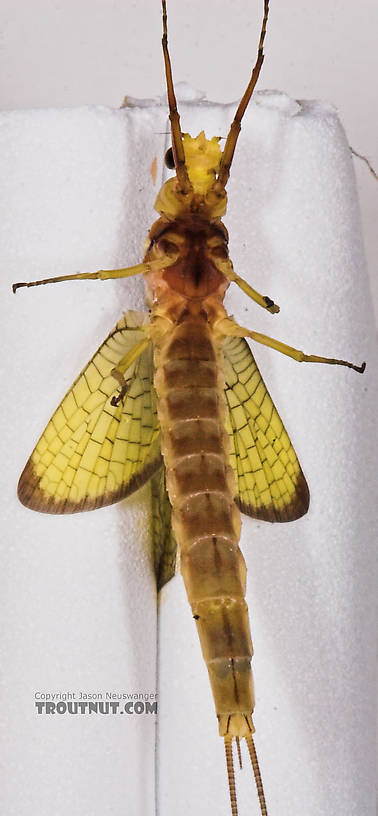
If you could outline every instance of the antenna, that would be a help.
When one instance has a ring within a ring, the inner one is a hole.
[[[180,117],[177,108],[177,103],[175,95],[170,57],[168,47],[167,19],[166,0],[162,0],[163,33],[162,44],[165,68],[169,114],[171,125],[172,145],[176,174],[179,185],[179,189],[184,195],[192,190],[192,186],[190,182],[185,162],[185,158],[180,123]]]
[[[241,121],[247,108],[259,76],[264,59],[263,46],[264,42],[269,11],[269,0],[264,0],[264,12],[260,35],[257,58],[247,87],[241,100],[232,123],[230,129],[222,155],[218,177],[213,186],[214,191],[218,193],[224,190],[227,183],[238,137],[241,129]]]

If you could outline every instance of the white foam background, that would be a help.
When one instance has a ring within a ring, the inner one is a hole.
[[[15,281],[132,264],[140,260],[143,240],[154,217],[153,202],[163,174],[161,158],[168,143],[166,108],[157,104],[120,111],[103,108],[22,111],[1,114],[2,372],[2,572],[3,625],[0,645],[3,668],[1,750],[6,759],[2,812],[10,816],[155,814],[155,725],[153,717],[98,717],[38,716],[34,710],[33,692],[79,690],[154,691],[156,680],[156,600],[149,550],[149,487],[118,505],[91,513],[58,518],[36,514],[17,504],[16,481],[37,438],[66,389],[126,308],[142,308],[143,292],[140,280],[70,283],[11,294],[10,285]],[[295,103],[284,95],[260,93],[246,116],[229,186],[230,253],[238,273],[281,305],[280,315],[267,315],[234,288],[228,298],[229,309],[241,323],[313,353],[368,362],[364,377],[346,369],[298,364],[261,346],[253,348],[261,370],[293,441],[311,489],[309,515],[289,525],[272,525],[244,518],[241,544],[248,566],[248,596],[255,653],[253,664],[256,688],[256,742],[271,815],[341,816],[373,813],[375,588],[377,402],[375,334],[365,267],[353,170],[345,135],[332,108],[321,103]],[[158,647],[159,705],[157,800],[160,814],[228,814],[224,761],[205,666],[179,575],[161,593]],[[182,103],[183,130],[225,136],[234,106]],[[241,814],[259,812],[248,766],[236,774]],[[154,188],[149,170],[153,157],[158,156],[158,181]]]

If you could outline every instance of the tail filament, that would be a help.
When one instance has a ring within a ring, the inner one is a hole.
[[[225,749],[228,778],[229,790],[231,806],[231,812],[232,816],[238,816],[238,812],[236,794],[235,778],[234,771],[232,751],[232,738],[227,735],[224,738]]]
[[[252,766],[259,800],[261,813],[261,816],[268,816],[267,808],[265,798],[261,775],[254,742],[251,733],[246,739],[247,744]]]
[[[268,816],[268,813],[265,798],[261,775],[255,747],[251,733],[246,739],[255,781],[259,802],[261,816]],[[232,737],[226,735],[224,739],[229,790],[232,816],[238,816],[238,809],[237,804],[235,779],[232,750]],[[239,759],[240,768],[242,768],[240,746],[240,739],[236,737],[237,750]]]

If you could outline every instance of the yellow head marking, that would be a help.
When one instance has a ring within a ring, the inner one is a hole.
[[[219,168],[222,152],[219,145],[220,137],[214,137],[207,141],[203,130],[194,138],[187,134],[182,135],[185,163],[192,189],[184,196],[180,195],[177,177],[172,178],[163,184],[155,202],[155,209],[161,214],[170,219],[175,219],[190,211],[205,214],[209,219],[222,217],[226,211],[227,197],[224,189],[221,195],[212,190]]]
[[[202,195],[206,194],[214,182],[216,174],[219,169],[219,165],[221,157],[221,150],[219,144],[219,137],[214,137],[207,141],[203,130],[198,136],[193,138],[188,134],[183,134],[183,143],[186,165],[190,181],[192,183],[194,192]]]

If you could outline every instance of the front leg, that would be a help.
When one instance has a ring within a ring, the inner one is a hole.
[[[146,273],[162,269],[171,264],[160,259],[158,260],[141,263],[131,267],[112,270],[101,270],[91,273],[80,273],[39,280],[30,282],[19,282],[12,285],[13,294],[20,288],[25,287],[29,288],[35,286],[67,281],[84,280],[100,280],[117,279]]]
[[[235,272],[233,265],[230,259],[215,259],[213,258],[216,268],[229,280],[236,283],[240,289],[260,306],[273,314],[280,312],[280,308],[269,296],[263,296],[249,285],[248,283]]]
[[[111,405],[115,407],[122,401],[127,393],[130,381],[124,376],[127,371],[135,360],[145,351],[151,341],[148,337],[138,342],[119,362],[116,367],[113,368],[110,375],[115,378],[119,383],[121,387],[119,393],[111,398]]]

